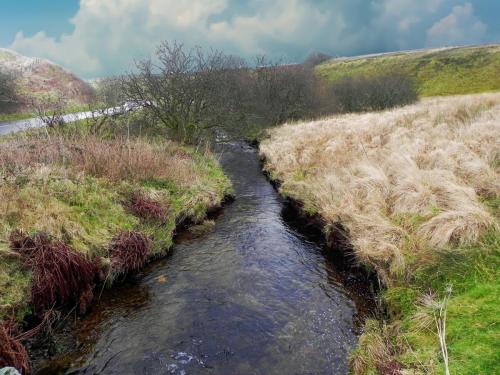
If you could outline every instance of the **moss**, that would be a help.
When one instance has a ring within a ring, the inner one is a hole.
[[[418,91],[421,96],[455,95],[477,93],[500,90],[500,47],[496,46],[488,46],[486,47],[471,47],[459,48],[437,51],[404,53],[368,58],[363,58],[345,61],[333,60],[317,67],[317,74],[322,77],[334,82],[338,79],[346,76],[367,75],[378,75],[397,71],[408,74],[416,78]]]

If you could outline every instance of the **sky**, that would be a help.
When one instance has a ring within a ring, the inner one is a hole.
[[[500,0],[79,0],[0,0],[0,47],[9,48],[28,56],[47,58],[73,71],[84,78],[94,78],[121,73],[133,68],[133,60],[150,56],[162,40],[182,42],[189,46],[209,46],[246,57],[264,54],[272,58],[279,58],[287,62],[300,62],[311,52],[319,51],[335,56],[344,56],[400,50],[443,46],[500,42]]]

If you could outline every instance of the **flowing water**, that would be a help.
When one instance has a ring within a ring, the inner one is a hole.
[[[80,348],[70,356],[46,361],[39,370],[40,374],[58,372],[76,374],[224,374],[232,375],[261,374],[347,374],[348,353],[357,343],[355,319],[365,298],[345,288],[340,281],[345,279],[325,253],[323,248],[297,232],[284,214],[286,206],[262,173],[256,151],[244,144],[228,145],[221,158],[222,165],[234,184],[237,198],[217,217],[214,229],[201,237],[181,240],[168,258],[152,264],[126,284],[105,292],[99,303],[88,316],[74,325]]]

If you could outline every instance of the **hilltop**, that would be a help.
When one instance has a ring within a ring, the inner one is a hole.
[[[416,79],[419,94],[424,97],[429,96],[456,95],[500,91],[500,45],[485,45],[480,46],[452,47],[410,51],[402,51],[390,53],[368,55],[353,57],[343,57],[330,60],[318,66],[316,70],[318,75],[332,82],[344,77],[363,75],[376,75],[397,72],[408,74]]]
[[[30,96],[38,96],[46,94],[53,94],[64,97],[72,104],[77,105],[86,103],[92,94],[92,89],[90,85],[71,72],[48,60],[34,57],[26,57],[12,50],[0,48],[0,70],[10,72],[16,76],[19,92],[22,94]]]

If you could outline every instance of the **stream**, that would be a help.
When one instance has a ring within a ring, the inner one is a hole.
[[[348,356],[357,341],[359,315],[366,311],[369,298],[363,288],[347,286],[352,276],[338,268],[325,249],[300,231],[289,208],[262,173],[256,150],[244,144],[225,145],[220,162],[234,184],[236,199],[219,214],[211,231],[198,237],[182,236],[168,257],[152,263],[124,284],[103,292],[100,300],[88,315],[75,321],[72,331],[78,346],[72,353],[53,357],[38,364],[36,373],[41,374],[149,374],[294,375],[346,374],[348,370]]]

